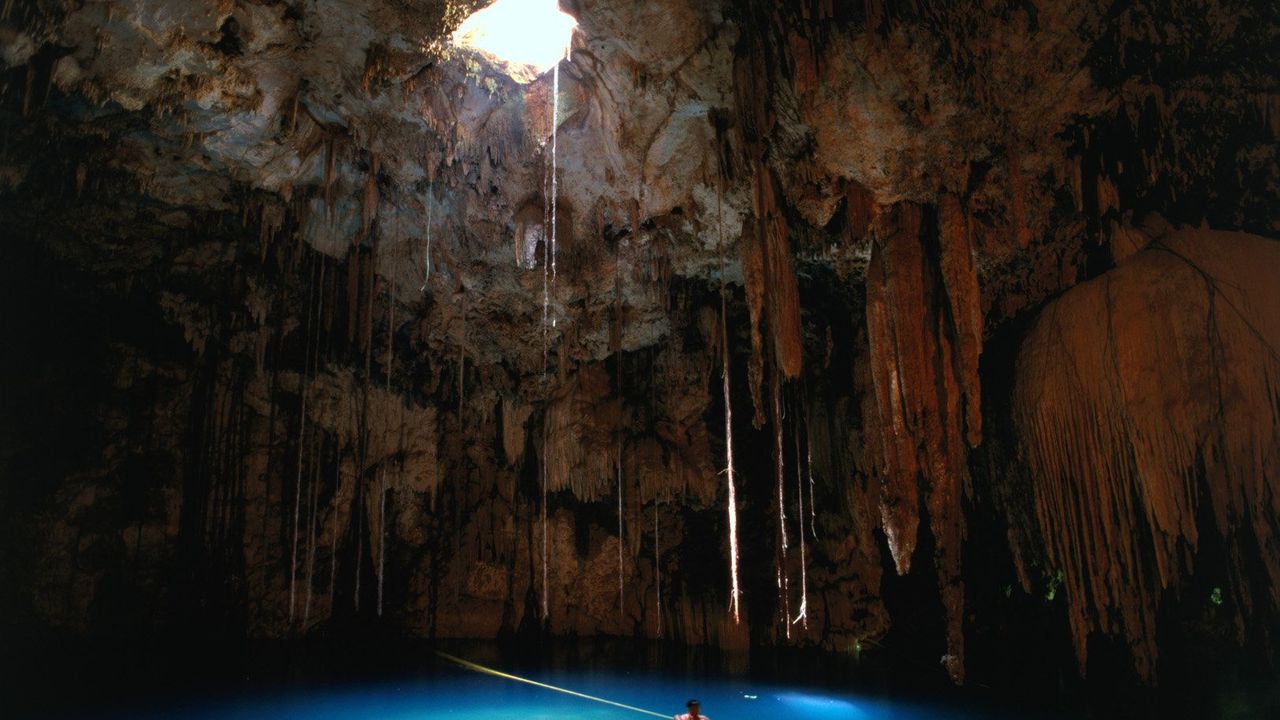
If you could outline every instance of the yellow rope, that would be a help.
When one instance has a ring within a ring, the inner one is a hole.
[[[537,687],[558,692],[579,698],[669,720],[672,716],[632,706],[539,682],[489,668],[446,653],[437,651],[438,656],[462,667],[476,672],[523,683]]]

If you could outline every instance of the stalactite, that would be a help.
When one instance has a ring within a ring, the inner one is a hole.
[[[1014,417],[1023,454],[1029,466],[1037,532],[1021,555],[1042,554],[1051,572],[1060,574],[1078,661],[1085,667],[1088,635],[1094,631],[1126,638],[1138,671],[1146,679],[1155,675],[1157,610],[1166,590],[1182,590],[1183,578],[1193,570],[1201,538],[1198,518],[1208,518],[1227,552],[1227,605],[1239,618],[1264,607],[1280,609],[1280,555],[1271,539],[1280,535],[1280,453],[1280,275],[1280,244],[1240,233],[1186,230],[1158,239],[1111,272],[1072,289],[1044,309],[1019,352],[1014,391]],[[1247,565],[1262,568],[1258,574],[1239,570]]]
[[[801,325],[799,296],[787,226],[783,209],[777,197],[776,180],[763,164],[759,167],[755,183],[757,195],[756,212],[765,263],[767,316],[776,368],[786,380],[798,378],[802,369],[803,333]]]
[[[748,368],[755,412],[754,423],[757,428],[764,426],[765,416],[759,390],[763,382],[764,340],[760,331],[761,321],[766,325],[774,373],[786,379],[798,378],[802,368],[803,338],[797,280],[794,272],[788,227],[776,180],[766,160],[767,140],[777,118],[771,105],[773,76],[768,65],[770,28],[747,28],[747,50],[734,65],[734,87],[745,164],[751,171],[754,226],[742,239],[741,256],[744,280],[752,327],[752,357]]]
[[[881,498],[882,521],[897,570],[901,575],[909,572],[917,536],[919,499],[917,440],[923,431],[917,427],[919,410],[908,405],[908,393],[921,393],[927,358],[923,340],[925,323],[923,318],[905,317],[907,313],[922,314],[925,294],[924,279],[920,274],[925,265],[920,241],[920,210],[913,206],[897,206],[889,213],[896,225],[881,225],[879,243],[874,243],[867,273],[867,320],[872,372],[883,438],[884,487]]]
[[[751,241],[744,241],[741,246],[741,263],[744,281],[744,289],[750,320],[750,331],[752,351],[748,363],[748,385],[752,395],[753,411],[753,425],[758,429],[764,426],[765,420],[764,408],[761,390],[764,385],[764,342],[761,326],[764,313],[764,300],[765,278],[763,253],[758,243]]]
[[[968,485],[965,405],[976,418],[976,360],[980,347],[980,333],[975,326],[976,274],[959,210],[948,202],[941,214],[941,238],[929,232],[920,206],[902,203],[879,215],[868,272],[866,313],[871,367],[877,413],[870,425],[879,429],[882,521],[899,574],[908,572],[916,546],[921,490],[927,505],[936,548],[934,560],[947,619],[948,650],[942,661],[955,682],[963,681],[963,584],[960,577],[960,550],[965,532],[961,501]],[[981,439],[977,421],[970,421],[968,437]],[[940,248],[953,242],[960,247]]]
[[[954,328],[955,371],[964,403],[967,444],[975,448],[982,440],[981,397],[979,378],[979,357],[982,349],[983,331],[982,303],[972,235],[966,211],[956,196],[948,194],[943,197],[939,209],[940,243],[940,271],[948,298],[951,318]]]
[[[548,400],[544,420],[545,435],[544,462],[548,489],[552,492],[570,489],[579,500],[596,501],[613,495],[616,465],[607,452],[595,452],[593,448],[609,448],[615,445],[621,429],[618,420],[618,405],[611,386],[610,377],[603,365],[595,364],[584,367],[559,385]],[[608,413],[596,413],[599,408],[606,408]]]
[[[775,180],[762,161],[757,166],[754,182],[757,229],[743,238],[741,259],[752,325],[753,354],[749,368],[753,387],[758,387],[762,379],[765,345],[761,325],[767,330],[771,355],[779,374],[788,379],[799,377],[802,363],[802,334],[797,283],[793,267],[786,223],[776,197]],[[762,410],[756,401],[756,426],[763,424]]]
[[[512,467],[517,467],[522,463],[525,452],[528,420],[531,415],[533,408],[529,405],[520,402],[518,398],[504,395],[501,401],[502,442],[504,454],[508,465]]]

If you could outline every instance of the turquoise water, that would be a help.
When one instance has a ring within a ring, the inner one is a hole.
[[[934,720],[1117,719],[1184,717],[1232,719],[1280,718],[1280,678],[1270,664],[1200,666],[1174,675],[1160,688],[1127,688],[1095,672],[1093,684],[1029,671],[1013,678],[989,673],[964,688],[951,687],[941,670],[918,663],[893,665],[812,653],[719,654],[685,648],[620,641],[550,643],[531,649],[487,643],[452,643],[440,649],[496,669],[668,716],[683,711],[686,698],[698,697],[711,720]],[[143,646],[93,645],[52,640],[15,646],[0,642],[0,720],[71,720],[287,720],[524,719],[643,720],[652,716],[462,669],[437,657],[437,646],[360,637],[300,643],[256,643],[222,646],[209,642]]]
[[[451,720],[564,720],[641,720],[652,716],[486,675],[460,671],[433,674],[424,678],[289,690],[278,693],[262,693],[221,700],[193,697],[161,706],[109,713],[110,717],[151,718],[274,720],[305,718],[312,720],[416,720],[445,717]],[[753,684],[747,681],[662,678],[641,674],[608,674],[551,671],[529,675],[536,680],[670,716],[683,711],[684,701],[693,696],[701,699],[703,711],[711,720],[889,720],[929,720],[997,717],[970,710],[866,697],[822,689]]]

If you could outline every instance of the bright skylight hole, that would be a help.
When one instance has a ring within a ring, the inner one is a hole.
[[[560,10],[557,0],[498,0],[491,5],[473,14],[465,20],[452,37],[454,46],[479,50],[509,64],[532,69],[537,76],[550,69],[566,55],[576,22],[572,16]]]

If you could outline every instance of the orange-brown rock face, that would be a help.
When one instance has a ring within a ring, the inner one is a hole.
[[[879,242],[874,246],[868,273],[867,321],[872,370],[883,451],[882,519],[899,574],[909,571],[916,543],[920,507],[919,494],[920,460],[917,449],[925,429],[921,426],[931,408],[936,411],[937,401],[932,395],[931,350],[930,298],[926,297],[926,268],[920,232],[920,209],[909,206],[896,209],[882,222]]]
[[[1194,570],[1202,532],[1215,533],[1226,547],[1230,566],[1227,600],[1242,622],[1253,613],[1277,608],[1280,593],[1280,393],[1280,242],[1245,234],[1185,229],[1157,239],[1117,268],[1066,293],[1045,308],[1019,354],[1015,395],[1017,431],[1031,476],[1039,535],[1049,567],[1062,572],[1077,656],[1083,668],[1091,631],[1125,637],[1144,676],[1153,676],[1157,654],[1156,614],[1165,590],[1177,590]],[[1266,568],[1261,576],[1245,567]]]
[[[909,572],[916,545],[923,493],[937,549],[935,560],[948,621],[948,655],[943,661],[957,682],[963,678],[963,615],[964,595],[959,552],[965,534],[961,500],[968,484],[967,446],[981,437],[977,419],[977,358],[981,345],[976,270],[962,212],[953,198],[944,203],[942,233],[924,233],[921,207],[903,203],[882,214],[874,236],[867,288],[867,328],[881,447],[882,521],[899,574]],[[966,432],[966,407],[971,429]]]

